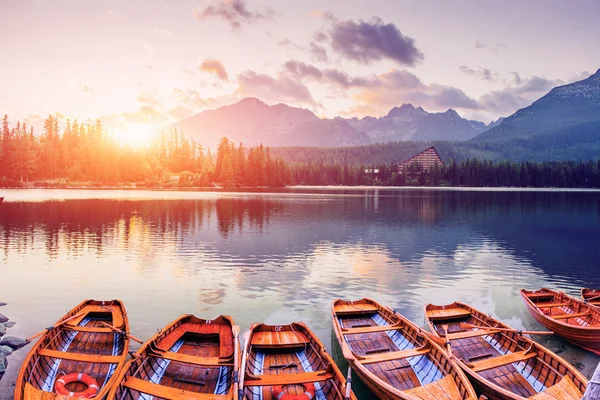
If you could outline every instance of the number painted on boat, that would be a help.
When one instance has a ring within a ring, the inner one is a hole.
[[[275,326],[275,332],[281,332],[282,330],[282,326]]]
[[[212,320],[206,320],[206,324],[211,324],[212,322]]]

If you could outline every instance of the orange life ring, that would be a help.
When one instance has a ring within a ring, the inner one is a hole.
[[[90,376],[82,373],[70,373],[72,374],[65,375],[58,379],[55,384],[55,389],[56,393],[63,395],[79,398],[91,398],[95,396],[98,392],[99,388],[98,384],[96,380]],[[85,384],[89,387],[85,391],[81,392],[71,392],[66,389],[64,385],[75,382],[80,382]]]
[[[311,400],[314,398],[316,389],[314,383],[304,383],[300,385],[305,387],[305,392],[301,394],[297,395],[292,395],[283,391],[283,386],[281,385],[273,386],[272,393],[273,397],[277,400]]]

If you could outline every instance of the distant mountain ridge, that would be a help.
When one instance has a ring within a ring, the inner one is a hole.
[[[488,128],[484,122],[468,120],[461,117],[452,108],[442,113],[429,113],[421,107],[416,108],[411,104],[404,104],[399,107],[395,107],[385,116],[378,118],[368,116],[361,119],[355,118],[346,120],[357,130],[367,133],[373,142],[383,142],[417,140],[438,140],[461,141],[467,140],[476,136]]]
[[[600,122],[600,69],[597,72],[586,79],[554,88],[547,94],[534,102],[529,106],[519,110],[502,120],[502,122],[474,139],[480,141],[484,140],[489,141],[505,140],[511,138],[529,138],[540,135],[551,135],[568,127],[573,135],[577,135],[578,127],[592,123]]]
[[[305,146],[328,147],[353,146],[394,141],[421,140],[437,140],[460,141],[468,140],[488,128],[483,122],[464,119],[451,109],[443,113],[429,113],[422,108],[407,104],[392,108],[386,116],[378,118],[370,117],[346,119],[339,117],[331,119],[321,119],[309,110],[281,104],[270,106],[255,98],[245,98],[237,103],[212,110],[207,110],[172,125],[203,144],[214,147],[222,136],[226,136],[235,142],[242,142],[249,145],[264,144],[270,146]]]
[[[366,134],[358,131],[345,121],[321,119],[309,110],[281,104],[270,106],[255,98],[245,98],[237,103],[212,110],[207,110],[171,125],[178,129],[183,129],[184,133],[207,146],[215,147],[221,137],[225,136],[235,142],[242,142],[248,145],[264,144],[270,146],[310,145],[315,146],[350,146],[367,144],[371,141]]]

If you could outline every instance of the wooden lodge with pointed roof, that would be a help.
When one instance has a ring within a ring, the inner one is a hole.
[[[431,146],[420,153],[401,163],[398,167],[398,174],[407,174],[411,169],[416,167],[417,170],[424,171],[429,171],[434,168],[436,164],[441,168],[444,164],[441,158],[433,146]]]

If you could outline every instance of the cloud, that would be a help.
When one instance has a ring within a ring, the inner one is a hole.
[[[256,97],[268,102],[289,102],[299,104],[309,105],[313,107],[319,106],[313,98],[308,88],[303,84],[297,80],[290,77],[286,74],[280,74],[274,77],[264,74],[260,74],[254,71],[248,70],[238,76],[238,87],[237,92],[240,96],[245,97],[251,96]]]
[[[497,79],[496,78],[497,74],[492,72],[489,68],[483,68],[473,69],[465,65],[462,65],[458,67],[464,74],[470,75],[478,79],[493,82]]]
[[[190,109],[180,105],[174,107],[167,111],[168,115],[177,120],[180,120],[188,118],[194,114],[193,110]]]
[[[377,17],[370,21],[339,20],[332,16],[327,17],[333,23],[328,33],[319,32],[311,44],[311,52],[324,58],[322,43],[328,43],[334,52],[343,58],[363,64],[369,64],[373,62],[388,59],[402,65],[414,66],[424,58],[423,54],[417,47],[413,38],[406,36],[392,23],[385,24],[381,19]]]
[[[210,73],[216,75],[219,79],[224,80],[228,80],[228,74],[224,66],[220,60],[216,59],[204,59],[200,65],[199,69],[204,72]]]
[[[151,45],[147,43],[144,43],[143,45],[144,47],[149,53],[154,54],[155,52]]]
[[[324,62],[329,60],[328,54],[326,48],[317,43],[313,41],[313,42],[310,43],[309,47],[309,51],[313,59],[317,61],[322,61]]]
[[[384,115],[393,107],[405,103],[412,103],[423,107],[428,110],[435,111],[442,111],[450,108],[466,110],[476,110],[480,108],[478,101],[470,97],[458,88],[432,83],[426,83],[420,80],[417,76],[406,70],[392,70],[368,80],[368,85],[364,86],[357,92],[353,96],[357,104],[346,113],[352,115]]]
[[[287,47],[294,48],[300,50],[301,50],[304,48],[298,44],[287,37],[286,37],[281,40],[277,42],[277,46],[278,45],[282,47]]]
[[[351,77],[345,72],[335,69],[326,69],[322,70],[312,65],[293,60],[285,63],[284,67],[287,72],[293,76],[300,79],[306,79],[329,84],[346,89],[354,87],[370,87],[375,86],[379,83],[375,77]]]
[[[86,85],[84,85],[81,89],[83,92],[91,95],[95,95],[95,91],[93,89]]]
[[[173,92],[177,100],[185,106],[192,109],[205,108],[209,105],[209,101],[201,96],[197,90],[193,89],[182,89],[176,88]]]
[[[481,50],[486,49],[487,49],[495,53],[501,50],[507,49],[507,45],[503,43],[499,43],[495,45],[490,46],[481,42],[481,41],[477,40],[475,43],[475,49]]]
[[[246,0],[215,0],[212,5],[202,8],[196,8],[192,11],[199,20],[204,20],[210,18],[220,18],[228,22],[233,30],[239,30],[243,23],[254,23],[260,21],[273,19],[277,14],[271,7],[267,7],[263,12],[251,11],[247,8]]]
[[[510,78],[503,89],[491,91],[481,96],[478,100],[481,106],[481,108],[494,115],[507,116],[522,108],[530,105],[531,103],[547,93],[554,87],[565,83],[560,80],[551,80],[536,76],[523,78],[516,72],[509,73]]]
[[[154,28],[154,32],[156,32],[156,33],[168,36],[172,36],[172,32],[169,31],[164,29],[159,28],[155,26]]]

